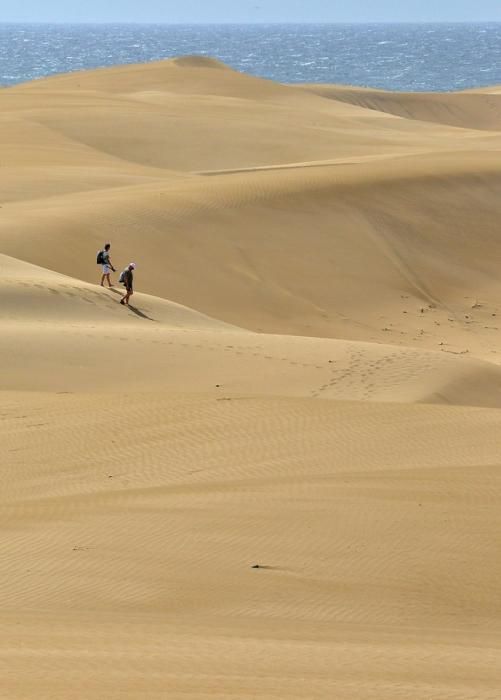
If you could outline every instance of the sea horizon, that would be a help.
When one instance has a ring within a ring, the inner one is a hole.
[[[395,21],[391,22],[385,21],[320,22],[289,22],[285,21],[275,22],[171,22],[146,21],[142,22],[132,21],[96,21],[74,22],[52,20],[48,21],[0,21],[0,25],[51,25],[74,26],[81,25],[86,26],[93,25],[108,26],[122,25],[145,26],[237,26],[242,27],[253,26],[360,26],[385,25],[389,26],[412,25],[416,26],[431,25],[501,25],[501,20],[477,20],[473,22],[464,20],[448,21]]]
[[[142,63],[193,54],[214,57],[238,71],[284,83],[333,83],[407,92],[445,92],[484,87],[501,83],[501,22],[448,22],[270,23],[159,23],[99,22],[73,23],[49,22],[0,22],[0,85],[4,87],[57,74],[134,63]]]

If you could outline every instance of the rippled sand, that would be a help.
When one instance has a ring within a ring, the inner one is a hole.
[[[501,378],[500,347],[501,90],[441,95],[401,95],[332,86],[285,86],[241,75],[210,59],[190,58],[67,75],[0,91],[0,456],[3,476],[0,509],[3,528],[0,657],[0,694],[9,700],[87,698],[189,698],[496,699],[499,693],[501,632],[499,579]],[[101,289],[94,255],[106,239],[112,242],[112,260],[119,270],[132,259],[138,263],[131,310],[119,305],[119,289]]]

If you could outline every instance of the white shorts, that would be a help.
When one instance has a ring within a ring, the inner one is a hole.
[[[110,266],[106,264],[103,264],[102,267],[103,274],[110,274],[111,272],[112,271]]]

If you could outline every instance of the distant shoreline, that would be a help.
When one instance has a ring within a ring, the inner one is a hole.
[[[397,22],[378,21],[374,22],[209,22],[190,23],[186,22],[179,23],[159,22],[79,22],[39,21],[35,22],[17,21],[0,21],[0,26],[130,26],[137,26],[186,27],[262,27],[269,26],[274,27],[289,26],[303,27],[307,26],[316,27],[338,27],[355,26],[360,27],[383,26],[489,26],[501,26],[501,20],[482,20],[480,21],[440,21],[418,22],[413,21]]]
[[[187,55],[212,56],[240,72],[286,84],[304,83],[350,85],[396,92],[452,92],[501,84],[501,22],[449,23],[279,23],[226,24],[106,23],[5,23],[0,23],[0,85],[9,86],[59,74],[119,65],[144,63]]]

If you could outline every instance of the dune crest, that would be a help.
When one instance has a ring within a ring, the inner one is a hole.
[[[210,68],[226,70],[231,70],[226,64],[216,59],[207,56],[195,55],[190,55],[188,56],[182,56],[170,60],[172,64],[180,67],[195,68]]]

